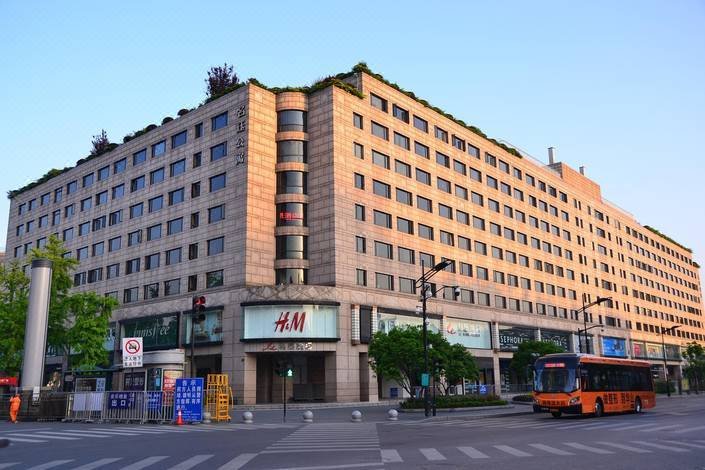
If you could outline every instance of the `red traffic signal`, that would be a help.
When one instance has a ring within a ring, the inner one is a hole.
[[[192,298],[192,302],[193,310],[196,311],[201,311],[205,309],[206,305],[206,297],[204,296],[195,296]]]

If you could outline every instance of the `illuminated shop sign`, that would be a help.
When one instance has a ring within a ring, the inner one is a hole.
[[[265,339],[269,340],[294,338],[319,339],[338,339],[337,323],[338,315],[338,307],[329,305],[289,304],[285,305],[260,305],[243,307],[244,327],[243,340]]]
[[[444,322],[444,330],[446,339],[452,344],[461,344],[467,348],[486,349],[491,349],[491,341],[490,324],[487,322],[467,320],[463,320],[452,318],[446,318]]]

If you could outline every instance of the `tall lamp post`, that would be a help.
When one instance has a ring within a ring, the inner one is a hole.
[[[422,311],[422,318],[423,322],[422,329],[422,336],[424,356],[424,372],[422,378],[422,383],[424,398],[424,404],[425,416],[428,417],[430,413],[430,406],[428,390],[430,380],[429,371],[429,360],[427,334],[427,298],[429,294],[433,295],[435,293],[430,291],[430,285],[428,282],[434,275],[443,270],[452,263],[450,260],[444,260],[438,263],[429,271],[425,271],[425,266],[422,259],[422,276],[416,281],[415,286],[420,289],[421,293]]]
[[[581,333],[585,333],[585,352],[590,355],[590,350],[588,340],[587,331],[593,328],[601,326],[602,325],[595,325],[591,327],[587,328],[587,319],[588,317],[587,308],[597,305],[607,301],[611,300],[611,297],[599,297],[594,301],[588,304],[585,304],[586,296],[583,292],[582,299],[583,305],[578,311],[578,313],[583,312],[584,329],[578,329],[578,337],[580,345],[582,344],[581,339]],[[580,347],[581,353],[582,351],[582,347]]]
[[[667,365],[667,359],[665,345],[665,334],[670,331],[674,331],[681,326],[680,325],[676,325],[666,329],[664,329],[662,323],[660,327],[661,332],[662,342],[662,351],[664,366],[664,375],[666,386],[667,392],[667,396],[670,397],[671,395],[670,391],[669,376]]]

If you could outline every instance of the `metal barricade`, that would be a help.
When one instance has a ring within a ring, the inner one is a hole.
[[[130,423],[167,423],[173,421],[174,415],[174,391],[108,391],[106,392],[76,392],[67,394],[66,401],[66,421]]]

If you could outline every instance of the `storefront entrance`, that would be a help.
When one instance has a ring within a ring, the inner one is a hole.
[[[312,402],[325,400],[325,355],[312,353],[292,353],[288,354],[270,353],[263,354],[257,354],[257,384],[256,403],[282,403],[285,393],[288,401]],[[276,373],[277,363],[292,366],[294,376],[289,378],[281,377]]]

